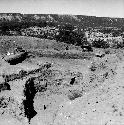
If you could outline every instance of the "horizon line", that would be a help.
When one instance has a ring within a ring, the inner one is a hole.
[[[87,15],[83,14],[85,15],[81,14],[69,14],[65,13],[61,14],[62,13],[58,14],[60,13],[27,13],[13,12],[9,12],[1,13],[0,11],[0,14],[16,14],[29,15],[43,15],[41,14],[46,15],[67,15],[80,16],[87,16],[92,17],[105,18],[117,18],[124,19],[124,17],[116,17],[110,16],[112,17],[106,16],[99,16],[91,15]]]

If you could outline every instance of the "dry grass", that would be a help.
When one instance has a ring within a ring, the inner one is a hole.
[[[3,55],[7,53],[9,51],[13,51],[13,50],[16,46],[20,46],[24,48],[25,50],[29,51],[36,56],[42,57],[46,57],[61,58],[67,59],[71,58],[76,59],[90,59],[95,54],[87,52],[82,52],[82,49],[73,45],[69,45],[65,43],[57,42],[54,40],[41,39],[32,37],[20,36],[1,36],[0,39],[0,53]],[[66,47],[68,47],[68,50],[66,50]]]

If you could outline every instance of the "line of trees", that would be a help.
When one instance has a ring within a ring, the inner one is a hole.
[[[48,25],[50,26],[54,26],[55,24],[51,22],[41,21],[36,21],[38,22],[32,21],[23,21],[19,22],[15,21],[8,22],[10,21],[3,21],[5,22],[0,22],[0,27],[1,33],[0,34],[7,35],[5,34],[10,35],[6,33],[8,33],[8,31],[16,31],[20,33],[21,29],[24,29],[35,26],[42,27],[44,27]]]
[[[80,29],[76,27],[75,29],[75,26],[68,23],[69,24],[62,24],[58,25],[57,23],[53,22],[40,21],[34,22],[36,21],[31,21],[26,19],[26,20],[19,22],[14,21],[8,22],[10,21],[5,21],[0,23],[0,34],[3,35],[13,35],[8,31],[14,31],[18,34],[16,35],[22,35],[21,30],[23,29],[27,29],[27,28],[35,26],[40,27],[47,27],[45,26],[53,27],[53,26],[58,28],[59,30],[57,34],[53,34],[53,35],[52,39],[56,40],[60,42],[65,42],[69,44],[77,45],[78,46],[82,46],[82,47],[86,45],[99,48],[109,48],[110,46],[109,42],[108,41],[100,40],[96,41],[95,39],[92,43],[90,43],[86,40],[84,32],[80,31]],[[112,32],[115,37],[119,35],[123,32],[124,32],[124,26],[122,26],[121,30],[116,30],[103,28],[101,32],[110,33]],[[123,42],[119,42],[115,40],[115,48],[119,48],[124,46],[124,44]],[[47,38],[46,34],[42,35],[44,36],[34,35],[34,37],[44,38],[42,37]],[[29,33],[28,35],[31,36],[33,35]],[[123,36],[124,39],[124,34],[122,34]]]
[[[71,44],[77,45],[81,45],[83,41],[82,41],[85,35],[83,34],[85,33],[79,33],[77,30],[76,32],[74,26],[69,24],[66,24],[59,27],[59,34],[55,36],[57,37],[55,38],[57,41],[64,42]]]
[[[83,41],[84,35],[85,37],[84,33],[77,31],[75,31],[75,27],[73,25],[69,24],[61,24],[61,26],[59,26],[59,30],[58,34],[55,34],[53,38],[54,39],[61,42],[65,42],[71,44],[77,45],[81,45]],[[58,27],[58,24],[56,24],[52,22],[50,23],[49,21],[48,23],[44,21],[40,22],[36,22],[30,21],[32,22],[26,21],[22,22],[4,22],[0,24],[1,34],[4,35],[13,35],[8,31],[14,31],[18,34],[16,35],[22,35],[21,32],[22,29],[27,29],[27,28],[35,26],[40,27],[44,27],[48,26],[51,27],[53,26]],[[34,35],[34,37],[40,37],[39,34],[38,36]],[[45,39],[46,38],[48,37],[44,35]],[[29,36],[31,36],[32,36],[32,34],[30,35],[30,34],[29,32]],[[42,39],[44,37],[42,36],[41,36]]]

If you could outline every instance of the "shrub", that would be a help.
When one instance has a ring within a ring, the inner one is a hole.
[[[95,40],[92,42],[92,46],[98,48],[109,48],[110,46],[108,42],[103,40],[104,39],[101,40],[100,38],[99,40]]]
[[[118,49],[119,48],[123,48],[124,46],[124,41],[123,40],[119,40],[115,39],[112,41],[112,48]]]

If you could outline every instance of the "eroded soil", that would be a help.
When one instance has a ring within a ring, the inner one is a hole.
[[[124,65],[123,56],[123,50],[101,50],[102,53],[106,53],[101,57],[95,56],[95,54],[99,54],[100,50],[96,50],[92,53],[93,54],[89,53],[90,58],[59,58],[62,56],[56,57],[45,57],[44,55],[40,56],[35,53],[34,55],[19,63],[15,65],[11,65],[3,59],[4,54],[1,55],[0,66],[0,98],[1,100],[0,105],[0,109],[1,117],[8,115],[14,120],[18,120],[18,124],[29,125],[29,123],[32,125],[96,125],[122,125],[124,122],[124,111],[123,102],[124,104],[123,95],[123,75],[124,71],[123,69]],[[71,56],[78,51],[78,54],[82,53],[80,49],[72,52],[65,50],[66,54],[71,53]],[[51,50],[49,43],[49,51],[45,48],[41,48],[45,50],[45,54],[53,51],[53,47]],[[25,100],[32,102],[28,104],[30,107],[25,107],[24,104]],[[57,53],[62,54],[62,50],[57,49]],[[37,112],[32,115],[31,111]],[[31,55],[33,51],[30,51]],[[14,124],[13,120],[11,124]],[[7,122],[3,124],[8,124]]]

